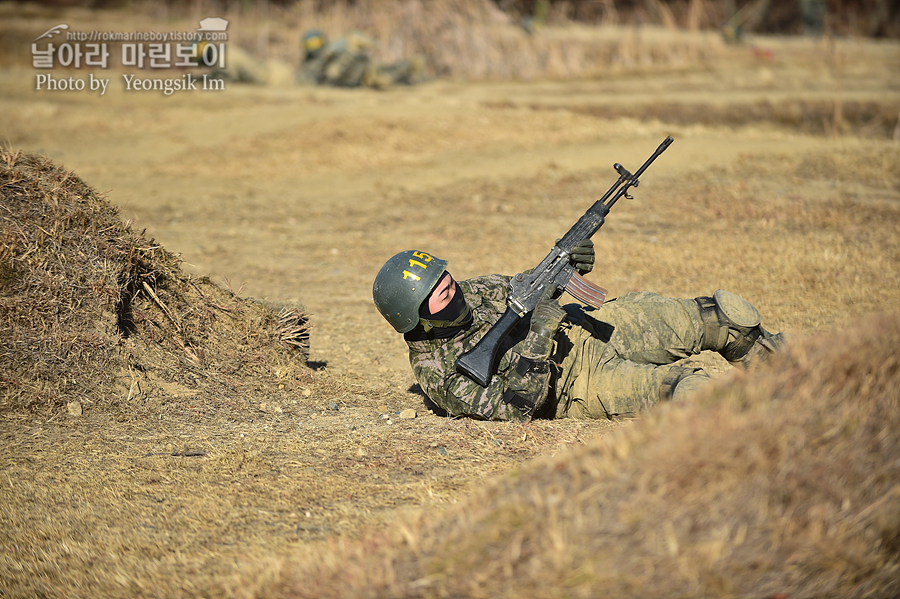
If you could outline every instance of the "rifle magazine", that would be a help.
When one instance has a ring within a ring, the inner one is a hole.
[[[603,303],[608,291],[593,284],[577,273],[574,273],[565,286],[566,291],[575,298],[582,302],[595,308],[599,308]]]

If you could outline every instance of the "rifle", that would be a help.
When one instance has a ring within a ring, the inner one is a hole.
[[[619,178],[601,198],[597,200],[556,244],[542,262],[529,273],[519,273],[510,280],[506,311],[473,349],[459,357],[456,362],[457,370],[486,388],[492,375],[497,352],[502,342],[516,324],[526,315],[533,311],[548,285],[554,285],[564,289],[577,299],[596,308],[602,304],[606,295],[606,290],[593,285],[576,272],[568,257],[576,244],[589,238],[599,230],[612,206],[622,197],[633,199],[628,190],[639,185],[639,178],[655,159],[670,146],[674,139],[669,135],[644,164],[633,174],[616,162],[613,167],[619,174]]]

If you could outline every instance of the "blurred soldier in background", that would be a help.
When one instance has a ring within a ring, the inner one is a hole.
[[[376,64],[367,53],[375,44],[374,39],[359,32],[352,32],[345,37],[329,42],[324,33],[319,30],[310,30],[304,34],[302,39],[304,59],[298,74],[298,82],[305,84],[332,85],[342,87],[354,87],[363,86],[382,89],[399,84],[408,85],[421,82],[424,76],[424,59],[417,57],[410,59],[403,59],[387,65]]]

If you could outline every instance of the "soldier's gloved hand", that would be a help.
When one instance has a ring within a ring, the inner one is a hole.
[[[579,274],[584,275],[592,271],[595,260],[595,253],[593,241],[590,239],[585,239],[576,244],[570,255],[570,261],[575,267]]]
[[[564,319],[566,314],[554,297],[556,293],[557,289],[556,285],[549,285],[533,311],[531,319],[530,330],[538,335],[552,339],[561,323]]]

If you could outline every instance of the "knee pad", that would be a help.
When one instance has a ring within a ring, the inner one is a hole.
[[[757,309],[737,294],[718,289],[712,297],[699,297],[695,299],[699,306],[703,325],[701,349],[718,351],[729,362],[737,361],[746,356],[762,333],[760,315]]]
[[[672,393],[672,401],[680,401],[687,397],[696,391],[704,387],[711,382],[711,378],[705,374],[692,374],[680,380],[675,387]]]
[[[702,369],[698,368],[679,367],[675,367],[670,370],[668,375],[664,378],[660,387],[660,401],[679,400],[708,383],[711,379]]]

